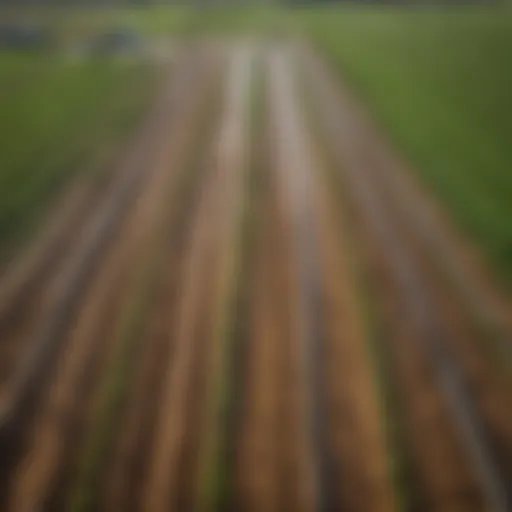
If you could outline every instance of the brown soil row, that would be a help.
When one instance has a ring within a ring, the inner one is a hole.
[[[206,367],[206,383],[205,406],[199,451],[199,469],[198,482],[193,490],[197,497],[197,510],[211,510],[216,506],[218,477],[225,424],[224,411],[225,394],[229,392],[229,361],[235,348],[232,341],[235,322],[236,296],[238,292],[242,251],[247,174],[249,166],[250,148],[249,136],[251,85],[253,76],[254,48],[248,43],[233,46],[232,63],[225,100],[225,112],[216,145],[214,165],[219,174],[217,187],[224,192],[219,201],[216,262],[218,271],[214,287],[215,294],[213,315],[214,321]]]
[[[302,501],[301,470],[304,466],[301,462],[302,448],[301,433],[304,423],[298,415],[296,356],[297,352],[290,326],[290,309],[292,280],[288,263],[290,249],[286,247],[288,237],[282,213],[278,208],[274,191],[267,190],[268,196],[263,202],[265,209],[260,220],[261,228],[258,238],[251,305],[246,405],[239,451],[238,502],[241,510],[303,510],[307,503]]]
[[[274,326],[275,282],[273,269],[282,268],[280,251],[276,245],[275,226],[280,223],[276,210],[275,197],[271,200],[269,184],[269,160],[268,149],[270,136],[267,130],[268,96],[264,81],[266,75],[262,57],[258,64],[260,73],[255,80],[254,102],[253,109],[259,109],[252,120],[251,158],[248,195],[249,199],[247,219],[245,268],[240,272],[243,279],[239,308],[240,315],[237,337],[239,359],[234,361],[233,375],[239,378],[231,384],[237,385],[236,396],[238,403],[232,405],[232,438],[227,440],[230,446],[230,493],[227,510],[267,511],[278,510],[280,483],[278,465],[280,447],[277,441],[278,430],[279,376],[279,344]]]
[[[245,120],[244,109],[248,99],[247,56],[238,50],[230,57],[226,83],[226,93],[223,97],[223,113],[220,121],[219,138],[214,140],[210,172],[204,178],[199,204],[196,209],[185,254],[182,287],[174,314],[176,319],[174,335],[175,348],[172,360],[165,376],[162,402],[148,474],[148,481],[143,508],[151,510],[194,510],[199,504],[204,465],[207,460],[211,432],[204,431],[208,427],[215,428],[211,417],[212,391],[219,369],[222,330],[219,325],[226,306],[227,280],[230,270],[228,261],[234,251],[232,233],[240,192],[240,174],[244,168]]]
[[[275,303],[274,295],[275,281],[270,274],[273,268],[279,267],[280,253],[276,254],[275,236],[272,229],[278,221],[266,194],[261,193],[256,211],[260,215],[259,226],[255,239],[253,274],[250,278],[248,325],[248,338],[245,403],[243,416],[240,422],[240,434],[236,465],[236,509],[254,511],[266,510],[271,511],[278,509],[280,484],[277,462],[280,448],[277,442],[278,427],[279,379],[279,346],[272,307]]]

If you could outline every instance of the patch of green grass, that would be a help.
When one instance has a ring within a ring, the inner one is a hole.
[[[4,51],[0,57],[0,86],[2,90],[0,97],[5,95],[9,89],[9,86],[26,77],[30,71],[37,67],[37,65],[41,60],[39,56],[32,54],[20,54],[19,52],[9,51]]]
[[[512,69],[509,64],[512,47],[512,12],[505,9],[400,10],[388,9],[325,9],[299,11],[296,16],[299,23],[329,56],[345,77],[370,105],[383,126],[397,145],[418,169],[424,181],[447,205],[458,222],[485,250],[497,269],[510,280],[512,275],[512,147],[509,140],[512,133]]]
[[[0,92],[0,245],[3,257],[32,228],[60,187],[76,172],[87,169],[95,154],[107,144],[111,144],[126,133],[140,115],[148,95],[151,72],[139,64],[108,61],[84,61],[74,62],[46,55],[0,54],[0,79],[11,84],[10,88]]]

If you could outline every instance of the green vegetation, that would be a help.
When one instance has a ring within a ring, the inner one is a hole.
[[[32,229],[51,199],[74,172],[90,170],[101,149],[116,144],[140,115],[149,89],[149,72],[141,73],[141,64],[107,61],[73,61],[46,55],[0,54],[0,84],[6,84],[0,95],[0,245],[3,258],[20,238]]]
[[[425,181],[448,206],[458,222],[486,251],[493,263],[510,281],[512,277],[512,148],[510,141],[512,130],[512,69],[509,64],[512,47],[512,14],[506,10],[469,9],[444,11],[398,10],[387,9],[345,10],[328,8],[298,12],[297,20],[343,72],[344,76],[370,105],[399,148],[403,149],[411,163],[417,167]]]
[[[8,89],[10,85],[15,83],[25,78],[33,69],[37,68],[37,64],[41,62],[40,58],[36,56],[28,54],[22,57],[16,52],[4,52],[0,58],[0,86],[2,90]]]

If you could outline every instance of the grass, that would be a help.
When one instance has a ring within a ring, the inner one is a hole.
[[[509,141],[512,131],[512,69],[508,64],[512,43],[512,12],[506,9],[418,10],[369,9],[349,10],[327,8],[299,11],[296,15],[297,21],[331,59],[347,80],[368,103],[393,140],[419,172],[423,180],[445,203],[460,226],[483,248],[494,266],[512,284],[512,146]]]
[[[22,56],[17,52],[6,51],[1,54],[0,61],[0,86],[3,91],[11,85],[24,79],[35,69],[37,69],[38,65],[41,61],[40,58],[32,54],[27,54]],[[4,91],[1,96],[5,95]]]
[[[3,257],[33,228],[58,190],[75,172],[86,170],[97,152],[107,144],[112,144],[126,133],[139,117],[148,94],[150,73],[141,73],[141,64],[106,61],[88,61],[72,62],[62,58],[45,55],[1,53],[0,58],[0,83],[10,85],[0,92],[0,245]]]

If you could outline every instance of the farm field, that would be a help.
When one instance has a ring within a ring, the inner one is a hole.
[[[150,90],[151,78],[150,68],[141,64],[114,62],[74,62],[63,57],[32,53],[0,52],[0,141],[0,151],[2,156],[0,176],[0,243],[3,259],[9,255],[9,250],[34,230],[37,222],[59,190],[78,174],[98,174],[107,157],[140,118]]]
[[[461,228],[485,250],[491,262],[509,281],[512,267],[512,230],[510,198],[512,183],[510,164],[512,156],[510,143],[512,100],[509,92],[512,86],[512,72],[507,64],[512,48],[512,15],[510,10],[496,12],[476,9],[460,12],[456,10],[407,13],[384,9],[376,12],[370,10],[340,12],[328,9],[301,14],[301,20],[320,48],[324,49],[343,74],[344,79],[367,100],[377,118],[388,131],[389,136],[415,166],[425,184],[444,202]]]
[[[156,44],[142,58],[33,52],[0,53],[0,84],[17,84],[0,90],[1,161],[0,234],[7,261],[0,271],[0,511],[356,511],[426,510],[503,511],[512,509],[511,304],[507,285],[509,225],[505,192],[510,151],[506,143],[509,69],[504,70],[509,18],[487,12],[477,20],[475,11],[312,9],[157,8],[46,13],[57,41],[74,40],[107,30],[134,30]],[[470,69],[478,65],[482,74],[469,81]],[[492,204],[500,216],[491,216],[482,204]]]

